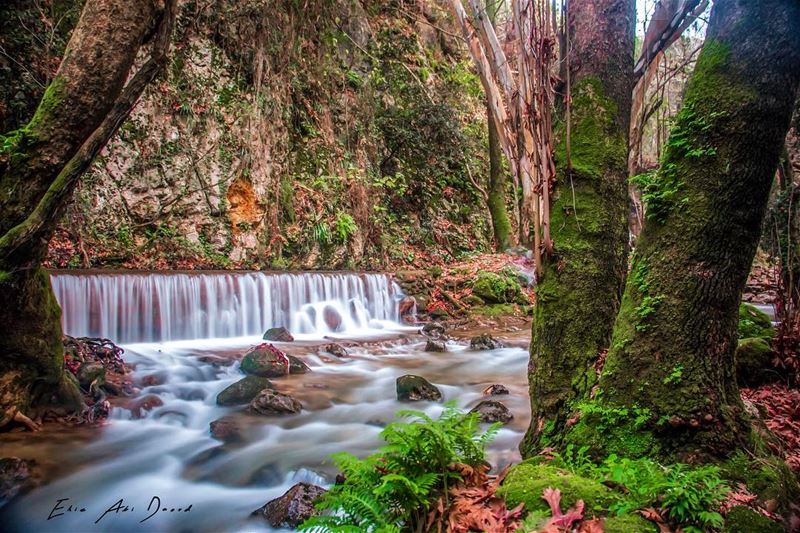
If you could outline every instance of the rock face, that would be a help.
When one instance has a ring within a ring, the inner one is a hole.
[[[327,352],[339,358],[345,358],[349,357],[349,354],[345,348],[338,344],[332,343],[333,344],[326,345],[324,349]]]
[[[35,470],[35,462],[13,457],[0,459],[0,508],[18,495],[22,494],[36,487],[39,483]]]
[[[396,389],[398,401],[442,401],[442,395],[439,389],[424,378],[416,375],[404,375],[396,379]]]
[[[288,374],[299,374],[311,371],[308,366],[296,357],[286,354],[269,343],[265,343],[258,346],[246,354],[242,360],[240,368],[244,373],[262,377],[277,377],[284,376]]]
[[[316,511],[314,505],[315,501],[327,491],[315,485],[301,482],[295,485],[282,496],[267,503],[251,514],[263,517],[272,528],[288,528],[293,529],[309,518],[315,515]]]
[[[224,406],[230,406],[246,404],[253,400],[261,391],[268,388],[272,388],[272,384],[267,378],[254,375],[249,375],[244,378],[230,385],[221,391],[217,396],[216,401],[217,405]]]
[[[509,395],[509,389],[501,384],[493,384],[485,388],[482,392],[484,396],[485,395],[490,396],[505,395]]]
[[[275,415],[294,414],[298,413],[302,410],[302,406],[299,401],[290,396],[271,389],[265,389],[258,394],[250,403],[249,410],[253,413],[270,416]]]
[[[239,424],[235,418],[230,416],[226,416],[213,421],[209,424],[211,436],[226,443],[236,442],[241,440],[241,436]]]
[[[412,319],[416,311],[417,305],[416,299],[412,296],[407,296],[401,300],[399,304],[399,314],[401,318],[406,319]]]
[[[504,424],[508,423],[513,419],[513,415],[503,403],[495,400],[483,400],[476,406],[470,412],[479,414],[481,422],[489,423],[500,422]]]
[[[285,342],[290,342],[294,341],[294,338],[288,330],[284,327],[279,327],[275,328],[271,328],[266,331],[263,336],[263,339],[268,341]]]
[[[425,352],[435,352],[433,353],[442,352],[446,352],[446,345],[443,341],[439,340],[432,339],[428,339],[425,348]]]
[[[503,343],[495,339],[491,335],[485,334],[471,338],[470,343],[470,350],[492,350],[505,347]]]

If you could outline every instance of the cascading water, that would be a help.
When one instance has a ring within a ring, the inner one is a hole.
[[[64,332],[74,336],[106,337],[117,342],[157,342],[174,340],[236,337],[260,335],[270,327],[286,327],[293,333],[322,335],[334,332],[353,332],[399,320],[398,303],[403,293],[387,274],[322,273],[285,274],[254,272],[232,273],[125,273],[97,274],[54,272],[51,277],[54,292],[62,310]]]

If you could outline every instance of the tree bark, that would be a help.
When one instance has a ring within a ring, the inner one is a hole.
[[[488,143],[490,168],[487,204],[490,213],[495,241],[495,248],[499,253],[510,247],[511,226],[508,215],[506,200],[506,181],[502,163],[502,153],[495,124],[490,115],[488,119]],[[491,113],[490,108],[486,113]]]
[[[77,181],[129,114],[144,89],[164,67],[175,13],[175,0],[167,0],[166,5],[158,6],[156,2],[128,2],[120,0],[88,0],[68,45],[60,68],[29,124],[7,136],[0,160],[0,319],[4,331],[0,336],[0,382],[4,391],[0,396],[0,425],[16,412],[28,410],[32,404],[46,405],[56,403],[73,410],[81,406],[77,389],[64,367],[60,310],[51,289],[48,273],[40,267],[55,226],[69,201]],[[151,56],[126,84],[139,48],[155,34]]]
[[[713,7],[707,38],[657,174],[643,189],[649,213],[639,240],[597,396],[577,407],[582,415],[567,437],[570,441],[591,446],[595,451],[635,457],[648,455],[689,462],[726,456],[750,442],[751,428],[742,406],[734,372],[734,352],[737,342],[738,307],[756,249],[772,183],[789,124],[800,75],[800,4],[795,0],[718,0]]]
[[[597,359],[608,346],[626,272],[627,236],[627,149],[633,75],[634,4],[633,0],[588,0],[569,3],[569,67],[572,90],[570,156],[567,162],[566,124],[560,124],[560,145],[556,149],[558,177],[553,196],[551,223],[554,253],[545,260],[543,277],[538,281],[529,368],[532,423],[520,447],[524,456],[534,455],[542,447],[553,445],[566,425],[572,402],[586,393],[596,380],[594,366]]]

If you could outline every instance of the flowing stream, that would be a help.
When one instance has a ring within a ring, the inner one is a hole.
[[[447,353],[424,353],[425,339],[413,328],[399,324],[398,304],[403,292],[386,275],[330,273],[288,274],[238,273],[182,274],[133,274],[53,273],[53,287],[62,306],[65,332],[75,336],[102,336],[121,340],[127,361],[135,365],[136,401],[157,397],[161,404],[148,411],[114,408],[110,422],[101,429],[66,430],[61,434],[11,434],[0,441],[0,456],[35,457],[50,473],[47,484],[5,507],[3,531],[269,531],[263,520],[249,517],[251,512],[301,480],[328,486],[336,473],[328,458],[331,453],[346,451],[363,456],[380,446],[379,432],[400,408],[415,408],[436,416],[443,407],[435,402],[400,403],[396,400],[395,379],[404,374],[420,374],[438,386],[445,398],[468,410],[480,401],[484,387],[502,382],[512,394],[499,397],[516,416],[500,433],[490,448],[490,460],[498,467],[518,459],[517,446],[529,421],[524,336],[515,347],[479,352],[468,350],[466,341],[449,341]],[[275,326],[289,327],[297,341],[275,345],[303,359],[313,371],[271,380],[275,388],[298,399],[305,407],[300,414],[284,417],[253,416],[238,408],[218,407],[214,399],[221,390],[243,377],[237,362],[225,365],[261,341],[262,331]],[[240,428],[240,442],[224,444],[210,436],[209,423],[229,414]],[[340,360],[324,352],[322,347],[333,339],[346,346],[352,357]],[[117,510],[102,515],[122,498]],[[141,523],[156,508],[161,510]]]

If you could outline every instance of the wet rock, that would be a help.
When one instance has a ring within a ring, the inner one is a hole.
[[[430,401],[442,401],[442,395],[439,389],[424,378],[416,375],[404,375],[396,379],[396,389],[398,400],[403,401],[419,401],[423,400]]]
[[[263,339],[268,341],[285,342],[293,342],[294,338],[288,330],[284,327],[278,327],[276,328],[271,328],[266,331],[263,336]]]
[[[246,354],[242,360],[240,368],[244,373],[262,377],[277,377],[284,376],[288,374],[299,374],[311,371],[308,366],[296,357],[286,354],[272,345],[266,343],[258,346]]]
[[[416,300],[413,296],[407,296],[401,300],[399,304],[399,313],[401,317],[412,317],[415,313],[417,305]]]
[[[438,308],[429,312],[430,317],[436,320],[443,320],[449,318],[450,316],[449,312],[443,308]]]
[[[160,397],[154,394],[150,394],[134,399],[127,403],[126,408],[130,410],[134,419],[139,419],[144,418],[145,414],[155,408],[163,406],[163,402]]]
[[[432,339],[428,339],[425,348],[425,352],[446,352],[446,345],[444,341]]]
[[[10,457],[0,459],[0,508],[4,505],[17,496],[29,491],[39,485],[39,477],[35,467],[35,462],[14,457]]]
[[[226,443],[237,442],[242,440],[241,429],[237,419],[231,416],[226,416],[213,421],[209,424],[211,436]]]
[[[235,359],[231,358],[222,357],[214,355],[207,355],[198,357],[198,361],[202,363],[210,365],[216,368],[231,366],[235,361]]]
[[[249,410],[253,413],[271,416],[272,415],[297,414],[302,410],[302,406],[299,401],[290,396],[271,389],[265,389],[258,394],[250,403]]]
[[[332,306],[329,305],[324,307],[323,312],[323,320],[330,330],[336,332],[341,331],[342,327],[342,318],[338,310]]]
[[[325,351],[339,358],[345,358],[349,357],[349,354],[345,348],[338,344],[334,343],[325,346],[324,349]]]
[[[433,322],[429,322],[424,325],[421,329],[421,333],[426,336],[434,339],[438,339],[444,337],[445,333],[445,329],[443,325]]]
[[[503,395],[507,395],[510,393],[508,388],[501,384],[493,384],[485,388],[482,392],[483,395],[492,396]]]
[[[302,482],[293,486],[282,496],[267,503],[251,514],[264,518],[269,525],[274,528],[288,528],[293,529],[317,513],[313,503],[327,491],[315,485]]]
[[[217,396],[216,401],[217,405],[224,406],[230,406],[246,404],[253,400],[261,391],[268,388],[272,388],[272,384],[267,378],[253,375],[249,375],[223,389]]]
[[[92,383],[95,382],[98,386],[104,383],[106,371],[105,367],[101,363],[88,362],[80,365],[78,370],[76,376],[81,386],[84,390],[88,390]]]
[[[513,415],[503,403],[495,400],[483,400],[476,406],[470,412],[479,414],[481,422],[489,423],[500,422],[504,424],[508,423],[513,419]]]
[[[162,385],[165,381],[165,375],[160,373],[158,374],[152,374],[145,376],[141,377],[140,384],[144,387],[148,387]]]
[[[503,343],[495,339],[491,335],[485,334],[471,338],[470,343],[470,350],[492,350],[505,347]]]

